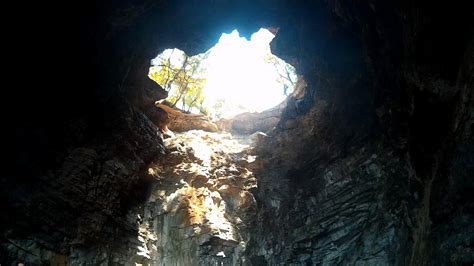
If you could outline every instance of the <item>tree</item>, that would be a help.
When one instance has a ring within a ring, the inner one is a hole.
[[[289,64],[288,64],[271,53],[270,49],[265,56],[264,60],[275,67],[278,74],[277,80],[281,85],[282,83],[284,95],[288,96],[293,90],[295,85],[296,85],[297,77],[295,68]]]
[[[154,60],[154,66],[150,67],[149,77],[160,85],[170,93],[168,99],[175,108],[180,102],[182,111],[188,111],[196,110],[206,115],[208,111],[203,105],[205,96],[203,90],[206,80],[204,77],[204,69],[201,63],[210,53],[206,53],[191,57],[188,56],[183,52],[177,49],[172,50],[167,50]]]

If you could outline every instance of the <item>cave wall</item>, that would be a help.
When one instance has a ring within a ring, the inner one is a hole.
[[[276,54],[287,61],[297,58],[297,67],[309,85],[304,99],[290,102],[280,122],[280,127],[261,143],[260,157],[264,165],[259,174],[259,201],[261,205],[261,215],[256,223],[255,262],[275,264],[283,261],[290,264],[352,264],[387,265],[461,264],[472,262],[472,227],[467,221],[472,220],[472,193],[472,183],[463,181],[472,166],[472,155],[461,158],[467,149],[472,154],[472,53],[472,27],[468,21],[473,11],[461,5],[445,6],[401,3],[395,4],[376,3],[353,5],[340,1],[329,1],[327,6],[334,14],[319,24],[312,18],[299,17],[303,26],[313,23],[312,27],[294,27],[291,33],[283,31],[271,42]],[[298,36],[315,36],[313,40],[309,38],[295,45],[293,41]]]
[[[259,206],[259,217],[255,222],[253,244],[246,255],[253,264],[265,263],[324,264],[342,263],[381,264],[459,264],[473,260],[472,242],[473,200],[473,98],[472,94],[474,66],[472,8],[466,3],[446,5],[406,1],[281,1],[125,1],[33,6],[21,15],[31,26],[26,35],[19,33],[26,29],[12,29],[12,38],[22,51],[14,68],[25,90],[12,90],[12,114],[5,121],[14,127],[8,147],[11,161],[1,179],[2,197],[2,258],[10,256],[11,239],[29,239],[60,256],[73,254],[71,247],[76,246],[86,260],[107,263],[113,250],[118,253],[128,244],[110,240],[124,232],[134,235],[137,229],[134,220],[126,217],[126,211],[139,204],[146,191],[146,166],[162,156],[161,137],[149,119],[152,115],[151,101],[163,97],[163,91],[145,78],[150,60],[166,48],[178,48],[190,55],[205,51],[217,41],[221,33],[236,29],[246,37],[264,26],[277,26],[281,29],[271,45],[273,53],[294,65],[307,84],[304,97],[289,100],[278,126],[261,144],[259,151],[263,167],[259,175],[259,190],[255,193]],[[26,75],[20,62],[31,62],[31,39],[35,47],[35,61],[41,64]]]
[[[261,143],[260,157],[264,166],[259,174],[259,201],[261,205],[261,215],[256,223],[255,261],[273,264],[283,262],[293,264],[351,264],[388,265],[460,264],[472,262],[472,227],[467,221],[472,220],[472,193],[472,185],[463,181],[472,164],[472,155],[461,158],[468,149],[472,152],[472,51],[472,27],[468,21],[473,12],[461,5],[446,6],[415,4],[385,4],[373,2],[367,5],[351,5],[342,1],[330,1],[327,6],[335,16],[323,19],[327,23],[316,24],[314,18],[299,17],[303,26],[314,23],[312,27],[294,27],[291,33],[282,31],[271,44],[277,55],[289,62],[296,57],[297,65],[309,85],[304,99],[290,102],[280,122],[280,127]],[[314,40],[304,37],[304,42],[293,44],[297,36],[315,36]]]

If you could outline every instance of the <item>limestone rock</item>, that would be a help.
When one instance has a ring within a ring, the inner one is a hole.
[[[194,114],[187,114],[161,103],[156,106],[163,110],[167,113],[169,118],[166,122],[169,129],[176,132],[182,132],[190,130],[203,130],[211,132],[216,132],[218,129],[217,125],[211,121],[208,117],[204,115]]]
[[[141,242],[151,242],[156,248],[146,253],[150,261],[157,265],[167,265],[171,264],[184,265],[210,265],[214,263],[221,265],[234,265],[243,262],[242,253],[245,249],[239,243],[246,243],[250,237],[246,230],[240,229],[253,222],[256,203],[254,196],[248,191],[256,186],[256,180],[245,166],[239,164],[240,159],[250,156],[251,146],[241,143],[228,133],[214,133],[197,130],[193,130],[183,133],[178,133],[164,141],[168,151],[163,162],[165,167],[161,174],[164,178],[159,180],[153,185],[152,196],[156,190],[165,193],[159,197],[151,197],[145,207],[144,223],[148,224],[149,231],[156,235],[156,240],[150,239]],[[179,155],[175,153],[178,146],[181,151]]]

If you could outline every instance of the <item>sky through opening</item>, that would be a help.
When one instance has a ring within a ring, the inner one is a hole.
[[[245,112],[260,112],[271,108],[282,102],[292,90],[297,78],[294,68],[282,60],[271,54],[269,42],[275,37],[271,32],[265,29],[261,29],[250,37],[250,41],[240,36],[237,30],[229,34],[223,33],[217,44],[205,53],[186,59],[185,53],[177,49],[168,49],[151,61],[152,65],[149,76],[156,81],[152,74],[163,68],[163,62],[167,62],[174,67],[178,65],[177,72],[179,76],[179,66],[183,66],[183,61],[190,65],[194,62],[199,62],[196,68],[184,68],[190,76],[197,77],[193,81],[202,86],[202,98],[200,102],[206,112],[213,117],[228,117]],[[180,86],[169,82],[173,74],[166,73],[158,83],[166,89],[166,84],[160,84],[166,82],[170,83],[168,88],[170,96],[176,97],[180,90]],[[189,111],[198,113],[200,109],[190,106]],[[185,106],[185,97],[182,97],[182,105]],[[177,107],[181,107],[179,103],[175,103]]]

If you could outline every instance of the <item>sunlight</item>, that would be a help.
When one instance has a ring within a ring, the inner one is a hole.
[[[222,117],[226,118],[244,112],[260,112],[271,108],[282,102],[293,90],[293,86],[296,80],[296,74],[294,68],[282,60],[271,54],[270,42],[276,36],[266,29],[261,29],[248,40],[240,36],[236,29],[229,34],[223,33],[217,44],[205,53],[189,58],[188,62],[197,57],[199,62],[197,68],[192,69],[192,75],[201,78],[194,83],[202,82],[202,92],[199,92],[201,108],[190,107],[187,111],[207,113],[215,118]],[[170,65],[181,66],[185,60],[186,55],[178,49],[168,49],[151,61],[155,68],[150,68],[150,73],[157,71],[160,64],[166,57]],[[170,85],[169,89],[171,97],[178,103],[180,99],[184,108],[186,97],[176,97],[179,93],[181,87]],[[196,103],[197,96],[192,103]],[[154,79],[151,73],[150,78]],[[170,80],[167,76],[166,81]]]

